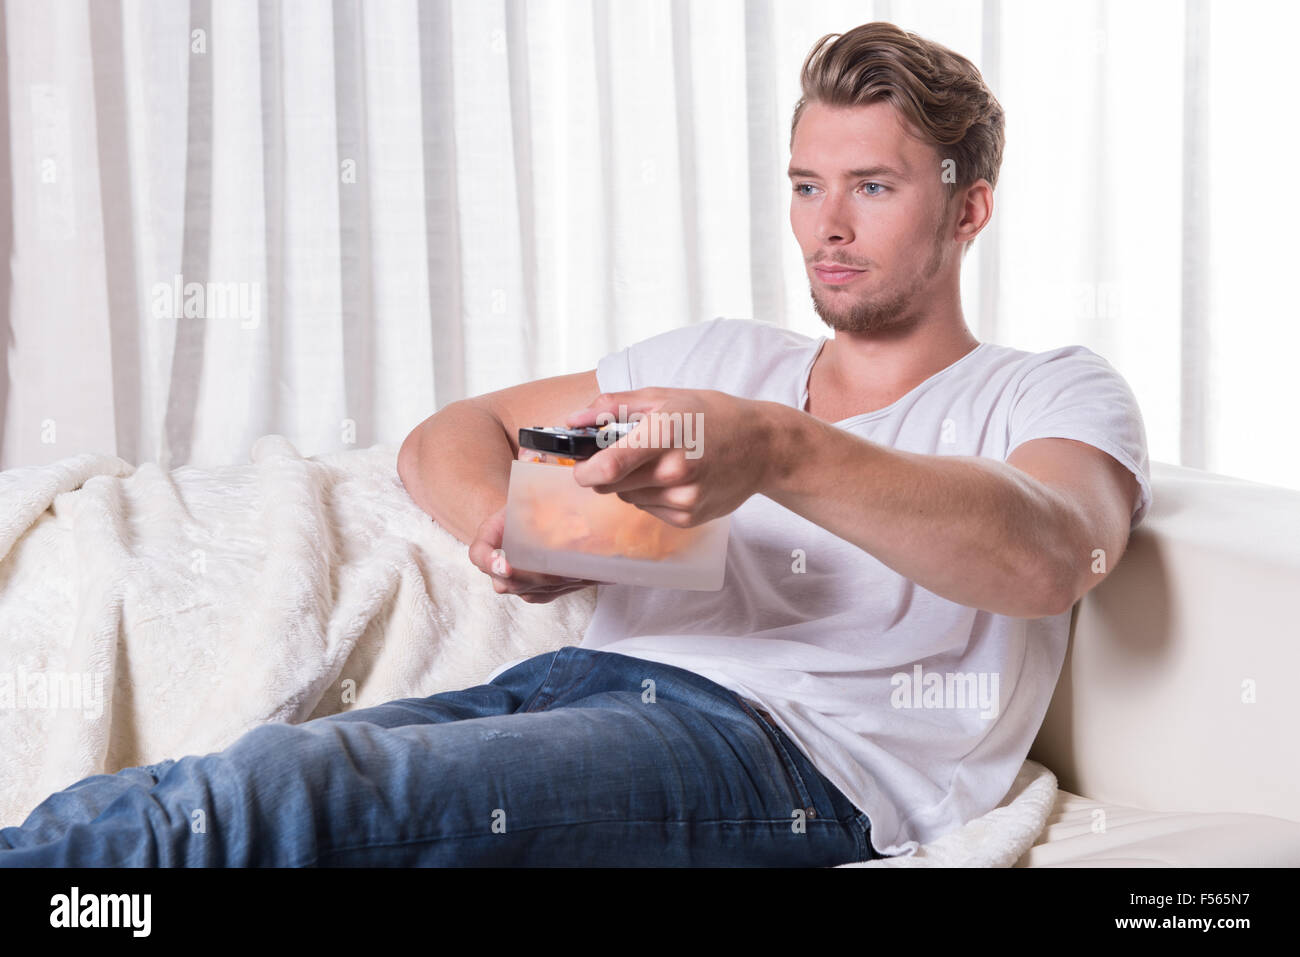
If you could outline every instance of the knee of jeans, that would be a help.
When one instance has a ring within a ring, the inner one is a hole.
[[[341,725],[318,721],[315,727],[274,722],[252,728],[223,750],[193,757],[187,763],[189,774],[210,786],[230,788],[242,793],[247,789],[266,795],[278,793],[280,785],[292,781],[319,783],[313,773],[328,763],[322,757],[337,750]],[[279,772],[291,765],[295,773],[286,775]]]
[[[217,764],[228,766],[232,763],[237,767],[248,765],[249,770],[255,772],[267,762],[275,762],[277,758],[289,755],[301,757],[314,751],[327,748],[337,735],[337,725],[318,721],[313,727],[276,722],[256,726],[247,731],[233,743],[221,751],[199,757],[199,763],[205,767],[214,763],[211,759],[218,759]]]
[[[266,748],[279,750],[291,747],[298,749],[311,749],[316,741],[335,739],[339,733],[338,724],[325,721],[299,723],[271,722],[259,725],[247,731],[222,753],[228,752],[237,748],[244,750]]]
[[[228,754],[238,748],[241,758],[246,751],[258,765],[263,760],[271,762],[291,756],[305,766],[310,766],[314,760],[340,754],[363,741],[394,733],[391,729],[361,721],[349,722],[314,720],[297,724],[278,722],[262,724],[248,731],[222,754]]]

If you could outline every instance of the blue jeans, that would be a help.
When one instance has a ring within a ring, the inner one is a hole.
[[[487,684],[323,717],[299,724],[273,723],[254,728],[223,751],[88,777],[45,799],[19,827],[0,829],[0,866],[829,866],[877,857],[869,842],[870,821],[754,705],[724,687],[690,671],[624,655],[569,646],[522,661]]]

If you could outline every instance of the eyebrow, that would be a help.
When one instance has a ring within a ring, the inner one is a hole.
[[[892,177],[901,180],[907,180],[906,174],[896,168],[885,165],[877,165],[869,167],[850,170],[843,175],[847,178],[854,178],[880,176]],[[809,178],[822,178],[816,172],[801,168],[789,167],[788,172],[788,178],[804,177]]]

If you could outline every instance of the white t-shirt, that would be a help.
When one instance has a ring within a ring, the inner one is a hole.
[[[1039,619],[1015,619],[952,602],[908,581],[868,553],[759,494],[732,513],[724,586],[714,593],[613,584],[598,586],[597,606],[580,647],[644,658],[694,671],[761,705],[822,773],[871,819],[871,844],[883,855],[904,855],[996,807],[1005,798],[1039,730],[1057,682],[1066,649],[1070,612]],[[1002,459],[1029,438],[1065,437],[1100,447],[1135,474],[1141,490],[1130,526],[1144,518],[1151,498],[1145,427],[1128,383],[1104,359],[1080,345],[1035,354],[985,342],[887,407],[836,422],[835,426],[876,443],[914,453]],[[605,393],[652,386],[708,389],[805,408],[809,372],[824,341],[755,320],[719,318],[656,335],[599,360],[598,385]]]

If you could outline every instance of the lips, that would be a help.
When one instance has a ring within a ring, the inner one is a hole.
[[[836,264],[826,266],[815,266],[814,271],[821,280],[834,284],[842,283],[850,281],[863,273],[864,271],[840,266]]]

